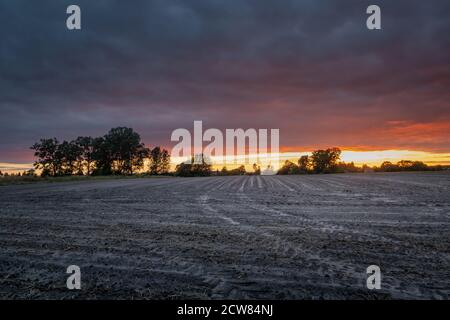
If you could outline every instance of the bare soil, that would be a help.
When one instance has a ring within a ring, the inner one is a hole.
[[[437,173],[397,173],[281,176],[256,176],[103,180],[0,186],[0,299],[13,299],[274,299],[449,299],[450,289],[450,172]],[[382,274],[382,290],[368,290],[366,286],[366,268],[373,264],[380,266]],[[82,290],[66,289],[66,267],[77,264],[81,269]]]

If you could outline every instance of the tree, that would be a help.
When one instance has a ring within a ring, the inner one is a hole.
[[[58,146],[59,144],[56,138],[50,139],[41,139],[40,142],[34,144],[30,149],[35,150],[34,156],[38,158],[34,163],[34,167],[37,169],[42,169],[42,176],[51,175],[56,176],[60,173],[61,169],[61,163],[60,154],[58,151]]]
[[[95,168],[92,173],[94,175],[108,175],[112,174],[112,168],[113,158],[109,144],[109,143],[104,137],[100,137],[93,140],[93,149],[92,158],[95,162]]]
[[[210,176],[212,172],[212,166],[210,161],[202,154],[196,156],[191,158],[191,161],[182,163],[177,165],[174,173],[178,176],[188,177],[193,176]]]
[[[133,174],[134,170],[142,169],[144,160],[148,155],[149,150],[145,146],[140,140],[140,135],[131,128],[122,127],[118,127],[110,130],[104,138],[106,147],[109,148],[112,162],[111,165],[114,170],[113,171],[119,174]]]
[[[36,176],[35,171],[34,169],[30,169],[26,171],[23,171],[25,172],[21,175],[24,176],[32,177]]]
[[[192,160],[193,165],[192,163],[191,171],[194,176],[210,176],[212,172],[212,167],[210,159],[209,159],[203,154],[199,155],[196,155],[195,158],[196,161],[194,163],[194,157]]]
[[[314,172],[319,173],[329,173],[336,172],[337,167],[337,163],[340,158],[341,152],[340,148],[331,148],[324,150],[317,150],[312,153],[311,157],[311,161]]]
[[[178,164],[175,169],[175,175],[183,177],[192,177],[193,175],[192,170],[191,172],[192,164],[188,163],[180,163],[182,164]]]
[[[413,171],[426,171],[431,169],[424,163],[420,161],[414,161],[411,166],[410,169]]]
[[[380,169],[381,171],[390,172],[399,171],[399,166],[392,163],[389,161],[384,161],[381,166]]]
[[[74,174],[76,169],[78,166],[77,164],[81,161],[82,151],[80,147],[73,141],[70,142],[64,141],[58,145],[56,153],[56,158],[59,159],[61,165],[59,175],[70,175]],[[76,172],[78,174],[80,173]]]
[[[260,166],[255,163],[253,165],[254,175],[261,175],[261,170]]]
[[[168,174],[170,170],[170,165],[171,161],[169,152],[165,149],[163,149],[162,154],[161,161],[161,165],[160,174]]]
[[[220,173],[221,174],[219,175],[226,176],[228,175],[228,171],[225,165],[221,170]]]
[[[42,169],[42,176],[52,175],[50,176],[69,175],[73,174],[76,167],[76,163],[81,159],[81,152],[79,147],[76,143],[64,141],[60,144],[56,138],[51,139],[41,139],[39,143],[36,143],[30,148],[35,150],[35,156],[39,158],[34,164],[35,169]]]
[[[286,160],[283,166],[278,170],[277,174],[280,175],[287,175],[298,174],[299,170],[298,166],[294,163],[288,160]]]
[[[410,171],[413,165],[413,162],[409,160],[402,160],[398,162],[397,163],[397,167],[401,170],[406,171]]]
[[[307,156],[309,155],[304,155],[300,157],[298,161],[298,165],[299,173],[308,173],[310,169],[311,163],[310,158]]]
[[[85,170],[87,175],[91,175],[92,171],[92,167],[94,163],[93,155],[94,153],[94,140],[92,137],[88,136],[89,137],[84,137],[80,136],[75,140],[75,144],[80,148],[81,156],[81,158],[78,164],[78,172],[84,172],[84,168]]]
[[[347,163],[345,162],[339,162],[337,166],[337,172],[344,173],[351,173],[362,172],[363,170],[362,168],[358,167],[354,164],[354,162]]]
[[[154,175],[167,174],[170,169],[170,156],[167,150],[163,149],[162,151],[160,147],[154,147],[150,152],[150,168],[149,170],[150,174]]]
[[[149,152],[151,151],[147,148],[146,148],[144,144],[141,144],[141,145],[137,147],[132,158],[131,165],[131,170],[129,174],[133,174],[135,170],[139,170],[143,168],[144,166],[144,160],[149,157]]]
[[[228,171],[228,175],[244,175],[246,174],[246,170],[244,165],[242,165],[234,169]]]
[[[419,161],[402,160],[400,161],[396,163],[398,164],[394,164],[388,161],[383,162],[379,169],[377,171],[387,172],[408,171],[420,171],[439,170],[439,168],[437,167],[430,167],[423,162]]]

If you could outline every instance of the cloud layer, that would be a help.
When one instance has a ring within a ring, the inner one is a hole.
[[[132,1],[75,1],[82,9],[82,30],[74,32],[65,29],[66,7],[74,2],[45,0],[33,5],[28,1],[0,1],[0,161],[29,161],[32,157],[27,148],[39,138],[53,136],[70,139],[80,135],[101,135],[114,126],[133,126],[149,146],[159,144],[170,147],[170,132],[179,127],[191,128],[194,120],[203,120],[205,127],[230,128],[280,128],[282,150],[296,150],[336,145],[352,149],[409,149],[441,152],[450,151],[450,5],[450,1],[377,1],[382,10],[382,31],[369,31],[365,26],[367,1],[276,1],[252,0]]]

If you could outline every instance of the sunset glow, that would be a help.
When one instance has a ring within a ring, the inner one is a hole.
[[[421,161],[429,165],[450,165],[450,153],[435,153],[419,151],[401,150],[360,151],[355,151],[343,150],[341,156],[341,161],[348,162],[354,162],[356,166],[361,166],[365,164],[371,166],[380,166],[384,161],[388,161],[395,163],[402,160]],[[237,156],[232,156],[226,157],[226,161],[219,161],[214,156],[212,159],[214,165],[214,169],[221,169],[224,165],[228,168],[233,168],[243,164],[251,171],[251,167],[254,162],[264,167],[270,164],[276,168],[278,167],[277,164],[270,161],[267,156],[251,154],[246,157],[241,155]],[[303,155],[311,155],[311,152],[283,152],[278,155],[280,164],[287,160],[296,163],[299,158]],[[173,158],[172,160],[173,166],[186,160],[183,158]],[[245,158],[249,159],[247,165],[245,162]]]
[[[384,161],[388,161],[395,163],[401,160],[421,161],[429,165],[450,165],[450,153],[435,153],[419,151],[401,150],[360,151],[354,151],[342,150],[341,161],[348,162],[354,162],[356,166],[361,166],[365,164],[371,166],[380,166]],[[275,168],[279,167],[268,159],[267,156],[251,154],[246,157],[241,155],[237,156],[227,156],[226,162],[216,160],[218,158],[212,157],[214,169],[221,169],[224,165],[228,168],[233,168],[243,164],[251,171],[252,164],[257,162],[262,168],[270,164]],[[10,173],[16,173],[25,171],[33,168],[32,163],[19,164],[13,163],[0,163],[0,171]],[[297,162],[298,158],[303,155],[310,155],[312,152],[283,152],[279,154],[279,163],[289,160],[293,162]],[[172,165],[173,169],[178,164],[187,159],[174,157],[172,160]],[[245,165],[245,158],[249,160]]]

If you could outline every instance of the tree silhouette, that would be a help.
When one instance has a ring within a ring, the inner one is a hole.
[[[329,173],[336,172],[338,159],[340,159],[341,151],[339,148],[330,148],[325,150],[317,150],[313,152],[311,156],[311,160],[314,172],[319,173]]]
[[[277,174],[280,175],[287,175],[298,174],[299,172],[299,167],[294,163],[288,160],[286,160],[282,167],[278,170]]]
[[[357,167],[354,163],[354,162],[347,163],[343,162],[339,162],[337,166],[337,171],[335,172],[344,173],[348,173],[363,172],[364,170],[364,166],[362,167]]]
[[[411,166],[410,169],[412,171],[426,171],[431,169],[426,164],[421,161],[414,161]]]
[[[134,170],[141,169],[144,163],[144,159],[148,156],[149,151],[140,140],[140,135],[131,128],[123,127],[112,128],[104,137],[106,146],[109,148],[112,161],[113,172],[120,174],[133,174]]]
[[[254,175],[259,175],[261,174],[261,170],[260,166],[255,163],[253,165]]]
[[[193,175],[191,168],[192,170],[192,164],[188,163],[181,163],[177,165],[175,169],[175,175],[182,177],[192,177]]]
[[[376,171],[387,172],[410,171],[421,171],[438,170],[442,170],[442,167],[437,166],[433,167],[430,167],[423,162],[419,161],[402,160],[398,162],[396,163],[398,164],[394,164],[388,161],[383,162],[379,169],[376,169]]]
[[[203,154],[193,156],[190,161],[182,163],[177,165],[175,171],[175,175],[180,176],[186,177],[197,176],[210,176],[212,172],[212,166],[210,160],[206,158]]]
[[[171,160],[169,152],[165,149],[163,149],[162,152],[160,174],[168,174],[170,170],[170,162]]]
[[[220,173],[221,174],[219,175],[226,176],[228,175],[228,171],[225,165],[221,170]]]
[[[212,167],[210,159],[209,159],[203,154],[199,154],[201,155],[197,155],[192,159],[193,161],[195,157],[195,161],[191,162],[193,163],[191,169],[192,174],[195,176],[210,176],[212,172]]]
[[[105,136],[96,138],[79,136],[76,140],[68,142],[64,141],[60,144],[56,138],[48,139],[42,139],[31,147],[35,152],[37,159],[34,165],[36,169],[42,169],[42,176],[50,175],[53,176],[77,174],[81,175],[85,174],[102,175],[119,174],[130,175],[143,168],[145,159],[149,157],[150,150],[142,143],[139,134],[135,132],[132,128],[120,127],[111,129]],[[163,150],[160,157],[159,172],[168,172],[170,165],[170,156],[167,150]]]
[[[57,175],[70,175],[74,174],[77,164],[80,160],[82,155],[82,149],[74,142],[70,142],[64,141],[57,146],[56,157],[60,163],[60,171]]]
[[[398,171],[399,171],[399,166],[392,163],[389,161],[384,161],[381,166],[381,171],[391,172]]]
[[[149,173],[153,175],[167,174],[169,172],[170,166],[170,156],[167,150],[163,149],[162,150],[159,146],[154,148],[150,151],[149,158],[150,156],[150,162]]]
[[[55,137],[50,139],[40,139],[40,142],[34,144],[31,149],[35,151],[34,155],[38,158],[34,163],[34,167],[37,169],[42,169],[42,175],[44,176],[48,175],[57,176],[60,172],[61,166],[61,162],[60,155],[58,152],[58,148],[59,142]]]
[[[94,160],[93,158],[94,150],[94,140],[91,136],[85,137],[81,137],[80,135],[75,141],[75,142],[78,146],[80,148],[81,156],[78,167],[78,171],[79,173],[84,171],[84,168],[88,176],[92,173],[92,168]]]
[[[95,168],[93,171],[93,175],[108,175],[112,174],[112,166],[113,160],[112,153],[109,146],[108,141],[103,137],[98,137],[93,140],[93,149],[92,158],[95,162]]]
[[[300,173],[308,173],[310,169],[311,163],[310,158],[307,156],[309,155],[304,155],[300,157],[298,161],[298,168]]]

